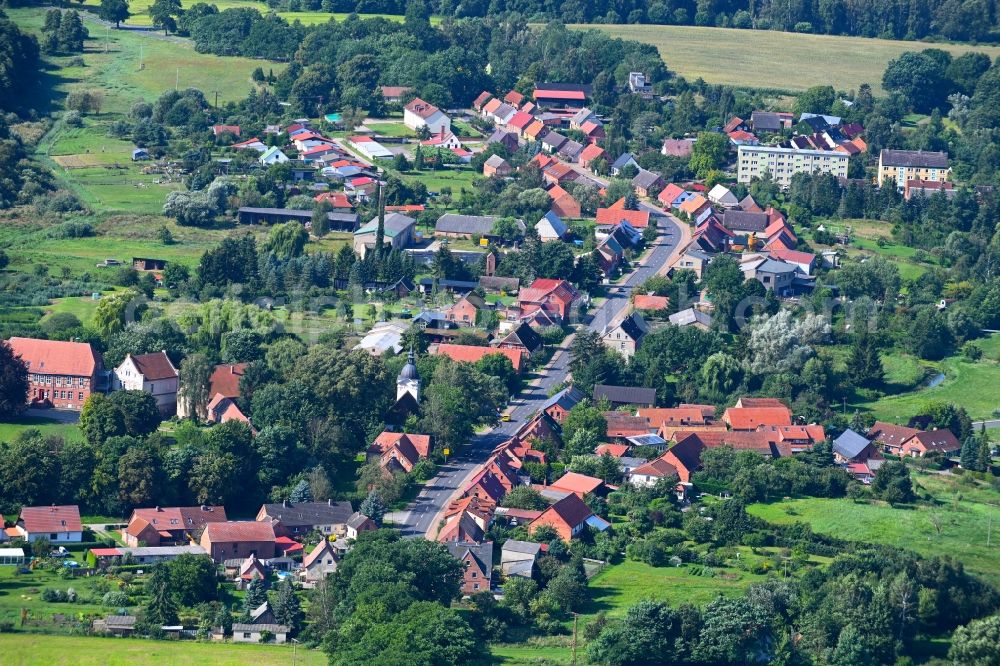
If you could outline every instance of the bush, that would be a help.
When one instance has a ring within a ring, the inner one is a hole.
[[[102,605],[109,607],[117,608],[124,607],[129,605],[129,597],[125,592],[119,591],[109,591],[102,597]]]
[[[83,120],[79,111],[73,110],[69,110],[64,113],[63,120],[66,125],[70,127],[83,127]]]
[[[83,205],[76,195],[66,190],[58,190],[53,193],[48,193],[35,199],[34,204],[37,211],[42,214],[49,213],[66,213],[85,209]],[[70,236],[54,236],[57,237],[72,237]],[[90,229],[90,224],[85,226]],[[76,224],[85,224],[83,223],[73,223]]]
[[[94,236],[94,230],[90,223],[84,222],[65,222],[49,229],[48,234],[51,238],[59,239],[91,237]]]

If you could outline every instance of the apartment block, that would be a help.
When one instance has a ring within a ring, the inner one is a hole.
[[[784,188],[790,184],[792,176],[797,173],[813,173],[817,172],[830,173],[837,177],[847,177],[849,155],[841,152],[788,148],[769,146],[745,146],[738,147],[738,182],[747,183],[769,172],[773,180]]]
[[[915,181],[942,182],[947,180],[950,173],[948,154],[944,152],[895,150],[884,149],[880,151],[877,181],[880,188],[887,182],[895,182],[898,189],[903,190],[906,185],[907,181]]]

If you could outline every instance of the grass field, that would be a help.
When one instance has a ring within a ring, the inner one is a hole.
[[[457,196],[462,189],[472,189],[472,180],[482,175],[468,168],[453,169],[410,171],[403,176],[405,180],[422,182],[430,192],[441,192],[443,188],[448,187],[452,189],[453,195]]]
[[[88,637],[48,636],[24,634],[0,634],[0,651],[3,655],[3,663],[9,666],[59,665],[74,666],[131,666],[138,663],[157,663],[188,666],[241,666],[252,663],[256,666],[287,666],[293,662],[293,646],[260,646],[256,645],[160,641]],[[295,651],[295,662],[306,666],[327,664],[326,655],[320,652],[297,647]]]
[[[720,595],[735,596],[752,584],[766,578],[734,569],[715,569],[716,576],[697,576],[691,574],[698,569],[690,566],[675,567],[654,567],[641,562],[627,560],[619,564],[607,567],[589,581],[591,600],[582,611],[590,615],[604,610],[609,616],[621,616],[631,606],[640,601],[648,599],[669,601],[673,606],[685,603],[703,605]]]
[[[974,420],[993,418],[993,411],[1000,408],[1000,396],[995,388],[1000,385],[1000,363],[997,359],[1000,354],[1000,334],[995,334],[990,337],[976,342],[984,351],[984,357],[976,362],[970,362],[960,355],[951,356],[939,362],[924,362],[905,355],[893,355],[885,357],[886,380],[889,385],[912,386],[915,380],[920,384],[915,389],[858,405],[863,408],[871,410],[877,418],[902,423],[915,414],[929,402],[939,400],[963,406]],[[934,388],[927,388],[920,379],[936,372],[945,373],[946,379]]]
[[[244,98],[252,86],[250,74],[257,66],[266,66],[278,74],[285,65],[235,57],[223,57],[198,53],[187,40],[165,40],[125,30],[109,30],[86,18],[84,22],[90,33],[83,56],[85,67],[69,67],[70,58],[56,58],[52,60],[60,66],[56,72],[49,71],[40,89],[47,90],[56,98],[74,89],[99,89],[105,93],[103,112],[125,113],[136,100],[153,101],[167,89],[193,87],[202,90],[213,103],[217,91],[220,103]],[[7,12],[19,25],[31,31],[39,32],[44,19],[44,9],[12,9]]]
[[[832,85],[839,90],[856,90],[861,83],[870,83],[876,93],[880,93],[882,74],[888,62],[902,53],[932,47],[945,49],[956,56],[968,51],[985,52],[994,60],[1000,53],[1000,47],[938,44],[755,30],[743,30],[703,27],[652,25],[573,25],[577,29],[599,29],[615,37],[646,42],[657,47],[668,68],[689,79],[702,78],[710,83],[794,91],[801,91],[815,85]]]
[[[849,540],[882,543],[910,549],[925,555],[952,555],[962,561],[969,570],[996,585],[1000,584],[1000,546],[994,538],[990,547],[986,545],[989,516],[1000,519],[1000,495],[984,484],[968,486],[950,478],[923,474],[915,476],[915,483],[935,496],[938,505],[897,508],[882,504],[857,503],[851,500],[813,498],[793,499],[767,504],[756,504],[747,508],[750,513],[771,522],[785,524],[799,521],[808,523],[817,532]],[[941,520],[941,534],[937,533],[931,519],[937,515]]]
[[[0,422],[0,441],[10,441],[23,431],[30,429],[36,429],[46,436],[52,435],[61,437],[67,440],[81,441],[83,437],[82,433],[76,424],[67,424],[44,418],[26,416],[13,421]]]

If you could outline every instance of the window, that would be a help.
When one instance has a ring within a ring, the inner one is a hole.
[[[243,632],[243,638],[246,639],[250,639],[251,637],[251,633],[249,632]]]
[[[55,540],[57,540],[58,536],[59,535],[55,533],[51,533],[49,536],[50,541]]]
[[[480,588],[479,584],[478,583],[476,583],[472,585],[474,590],[479,590]]]
[[[474,571],[472,571],[471,574],[471,578],[475,579],[476,578],[478,577],[478,573]]]
[[[78,395],[78,400],[84,400],[84,394],[83,392],[79,392]]]

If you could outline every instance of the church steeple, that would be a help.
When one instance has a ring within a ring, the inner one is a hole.
[[[415,358],[412,345],[408,353],[407,363],[403,367],[398,376],[397,381],[397,401],[406,393],[410,393],[415,400],[419,401],[420,383],[420,378],[419,373],[415,364]]]

